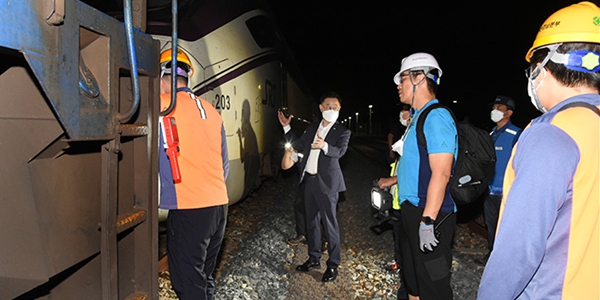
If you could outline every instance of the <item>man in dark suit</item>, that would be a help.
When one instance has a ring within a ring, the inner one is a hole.
[[[346,152],[350,137],[350,130],[336,122],[341,108],[342,99],[337,93],[329,92],[321,97],[319,107],[323,116],[322,122],[311,124],[298,140],[292,132],[290,125],[293,116],[286,117],[281,111],[278,116],[285,132],[285,139],[292,144],[287,150],[282,162],[283,167],[288,168],[297,162],[300,173],[300,180],[304,187],[304,195],[308,236],[308,245],[309,259],[303,264],[297,267],[298,271],[307,272],[315,268],[320,268],[321,248],[321,221],[325,231],[328,247],[329,258],[327,262],[327,268],[323,275],[322,282],[334,281],[338,274],[337,268],[340,263],[341,257],[339,228],[336,216],[336,210],[339,192],[345,191],[346,187],[341,169],[338,161]]]

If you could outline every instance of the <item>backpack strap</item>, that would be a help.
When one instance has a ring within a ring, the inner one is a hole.
[[[588,108],[595,112],[599,117],[600,115],[600,113],[599,108],[589,103],[581,101],[577,101],[579,102],[573,102],[565,105],[558,110],[559,112],[570,108],[577,107],[583,107]]]
[[[449,111],[456,124],[457,124],[456,119],[452,111],[440,103],[435,103],[427,107],[421,112],[420,113],[417,122],[416,133],[418,141],[418,142],[426,148],[427,148],[426,140],[424,132],[424,123],[427,116],[431,110],[438,108],[443,108]]]

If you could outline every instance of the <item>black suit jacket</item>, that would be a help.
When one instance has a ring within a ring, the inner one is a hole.
[[[322,150],[319,152],[317,178],[322,192],[327,194],[336,193],[346,190],[344,178],[340,167],[339,160],[346,152],[349,142],[351,131],[344,126],[336,122],[332,126],[324,140],[328,145],[328,151],[326,155]],[[298,140],[291,130],[285,135],[286,139],[292,142],[294,149],[303,154],[304,158],[298,161],[298,169],[301,173],[300,178],[301,182],[305,176],[304,171],[311,149],[311,144],[313,141],[320,124],[320,122],[316,122],[311,124]]]

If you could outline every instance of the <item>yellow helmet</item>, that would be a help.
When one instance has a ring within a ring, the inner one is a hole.
[[[192,64],[187,54],[178,48],[176,57],[177,61],[186,65],[189,67],[189,72],[180,72],[184,70],[177,70],[177,75],[187,77],[191,77],[194,71]],[[170,48],[160,53],[160,61],[162,72],[165,74],[170,74],[171,68],[166,66],[171,62],[172,49]]]
[[[531,57],[534,49],[547,45],[566,42],[583,42],[596,43],[600,44],[600,8],[594,4],[586,1],[563,8],[551,15],[543,24],[540,29],[532,46],[526,54],[526,61],[530,62]]]

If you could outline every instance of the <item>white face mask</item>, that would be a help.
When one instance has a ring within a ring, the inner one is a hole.
[[[339,115],[339,111],[333,110],[326,110],[322,112],[322,116],[326,121],[331,123],[335,123]]]
[[[497,123],[504,118],[504,114],[502,111],[495,109],[491,111],[490,116],[491,120],[495,123]]]
[[[538,110],[543,113],[544,113],[548,111],[543,106],[539,100],[538,96],[537,95],[537,91],[543,82],[544,79],[545,79],[546,73],[545,69],[542,69],[543,74],[544,72],[544,77],[540,81],[538,85],[534,87],[533,81],[534,83],[536,79],[528,79],[528,85],[527,89],[531,102],[537,110]],[[537,76],[541,76],[542,74],[541,73]]]
[[[410,115],[407,111],[401,111],[399,115],[399,120],[402,125],[406,127],[408,126]],[[405,120],[403,117],[403,115],[405,112],[408,117]]]

